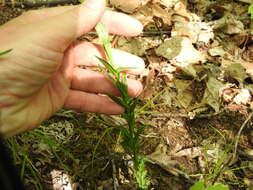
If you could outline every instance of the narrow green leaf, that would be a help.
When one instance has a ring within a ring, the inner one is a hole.
[[[112,49],[111,47],[110,38],[108,34],[108,30],[107,32],[105,25],[101,22],[99,22],[96,26],[95,28],[99,37],[100,40],[101,38],[105,51],[106,55],[109,61],[109,63],[113,65]]]
[[[100,62],[114,75],[117,75],[117,72],[114,67],[105,60],[101,58],[96,56],[97,58],[97,60],[98,58]]]
[[[248,12],[250,15],[250,17],[253,21],[253,4],[252,2],[248,8]]]
[[[0,56],[2,56],[12,51],[14,49],[10,49],[6,50],[2,52],[0,52]]]
[[[109,94],[107,95],[115,102],[125,108],[129,107],[127,106],[129,105],[125,104],[125,102],[119,97]]]
[[[136,69],[136,67],[119,67],[116,69],[119,73],[120,72],[128,70]]]

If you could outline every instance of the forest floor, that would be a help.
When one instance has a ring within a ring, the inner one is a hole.
[[[150,189],[159,190],[188,190],[197,181],[202,179],[207,183],[214,183],[218,182],[228,186],[232,190],[253,190],[253,92],[253,36],[251,20],[248,11],[249,4],[241,1],[223,0],[141,0],[129,1],[111,0],[110,8],[127,13],[141,21],[145,27],[142,36],[131,38],[112,36],[112,42],[113,46],[142,57],[146,64],[146,72],[137,78],[142,81],[144,86],[144,91],[140,97],[142,104],[139,109],[143,112],[137,119],[138,123],[146,126],[142,139],[141,153],[153,162],[147,165]],[[82,113],[66,110],[61,110],[35,130],[10,138],[6,142],[10,148],[15,162],[19,170],[26,189],[82,190],[136,190],[131,161],[128,155],[124,153],[120,144],[121,136],[117,129],[109,127],[122,122],[120,116],[111,116]],[[54,2],[51,0],[30,2],[30,1],[10,1],[0,8],[0,25],[28,10],[33,9],[37,2]],[[81,39],[94,40],[94,36],[85,35]]]

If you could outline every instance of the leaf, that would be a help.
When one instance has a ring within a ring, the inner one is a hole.
[[[225,77],[230,77],[236,79],[239,83],[242,88],[244,81],[248,76],[247,76],[245,68],[241,65],[243,64],[237,63],[233,63],[229,65],[223,68],[223,69],[225,72]]]
[[[197,181],[190,189],[191,190],[229,190],[229,187],[226,185],[224,185],[220,183],[215,183],[214,185],[210,184],[209,183],[206,187],[203,180],[199,180],[201,181]]]
[[[210,186],[206,189],[209,190],[229,190],[229,187],[226,185],[220,184],[222,183],[216,183],[213,185],[208,185]]]
[[[0,52],[0,56],[2,56],[12,51],[12,49],[7,49],[9,50],[6,50],[2,52]]]
[[[118,75],[118,73],[116,69],[109,63],[105,60],[101,58],[96,56],[98,58],[96,59],[100,59],[99,60],[109,71],[111,73],[114,75]]]
[[[179,36],[174,36],[168,40],[164,41],[155,51],[158,56],[161,56],[168,59],[169,60],[175,58],[180,53],[182,48],[182,44],[183,38]]]
[[[147,189],[150,183],[149,179],[148,181],[146,177],[147,176],[147,172],[145,168],[145,162],[149,161],[148,160],[147,158],[141,158],[139,162],[137,170],[135,176],[136,174],[136,178],[139,188],[142,189]]]
[[[108,95],[113,101],[122,106],[125,108],[128,108],[128,104],[127,106],[126,103],[119,97],[115,96],[111,94],[108,94]]]
[[[128,70],[136,69],[136,67],[119,67],[116,69],[118,73],[119,72],[120,72]]]
[[[204,182],[202,181],[198,181],[189,189],[192,190],[204,190],[205,189]]]
[[[111,47],[110,38],[108,34],[108,32],[105,26],[102,22],[99,22],[96,26],[95,28],[100,40],[102,41],[105,51],[105,52],[110,64],[113,66],[112,47],[111,49]]]
[[[225,86],[222,82],[218,81],[215,77],[212,77],[210,76],[206,84],[207,86],[204,96],[203,101],[214,109],[216,113],[219,112],[220,106],[220,102],[219,93],[220,89],[224,87]]]
[[[253,19],[253,4],[252,2],[248,8],[248,13],[250,14],[250,18]]]
[[[174,82],[177,89],[177,95],[178,93],[177,99],[180,103],[182,107],[183,106],[185,108],[189,107],[192,101],[193,97],[192,93],[190,89],[190,86],[192,82],[191,80],[179,80],[175,79]]]
[[[117,88],[121,93],[121,94],[123,97],[123,99],[128,99],[129,98],[128,93],[128,86],[125,80],[127,80],[123,78],[123,82],[119,81],[116,81],[115,84]]]
[[[192,67],[194,66],[190,64],[185,67],[182,67],[182,70],[187,74],[195,78],[197,78],[197,73],[194,67]]]

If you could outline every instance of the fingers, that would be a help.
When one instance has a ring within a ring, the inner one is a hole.
[[[27,33],[31,34],[30,38],[26,38],[30,41],[36,42],[38,44],[43,47],[47,47],[49,45],[59,52],[64,52],[71,42],[78,37],[94,28],[94,27],[101,19],[104,13],[105,5],[105,1],[99,0],[87,0],[82,4],[61,14],[55,16],[49,17],[51,18],[41,20],[40,22],[36,22],[25,27],[23,34],[27,36]],[[43,42],[41,39],[43,35]]]
[[[108,29],[110,33],[117,35],[126,36],[136,36],[140,34],[142,32],[143,28],[142,24],[137,20],[125,14],[120,13],[111,11],[106,11],[103,16],[102,18],[102,22],[105,24]]]
[[[105,59],[105,55],[103,49],[100,45],[93,44],[91,43],[86,42],[84,43],[79,43],[73,46],[73,48],[66,54],[73,54],[69,56],[73,58],[74,64],[79,66],[83,65],[84,66],[97,66],[102,64],[99,61],[96,56],[101,57]],[[143,60],[139,57],[133,55],[119,50],[113,49],[113,54],[114,64],[118,67],[127,67],[134,68],[129,70],[128,69],[128,73],[133,74],[140,74],[144,70],[145,64]]]
[[[109,32],[116,35],[129,36],[135,36],[139,35],[142,31],[143,27],[141,23],[137,20],[125,14],[120,13],[111,11],[105,11],[104,15],[102,17],[102,21],[106,26],[108,28]],[[28,11],[21,16],[16,19],[12,20],[15,22],[23,25],[32,23],[47,19],[48,18],[62,14],[78,6],[64,6],[60,7],[56,7],[44,9]]]
[[[72,89],[82,91],[93,93],[108,94],[112,94],[117,96],[121,95],[117,89],[107,77],[102,73],[92,71],[78,68],[76,68],[73,73],[71,87]],[[128,91],[130,96],[133,97],[137,97],[141,92],[143,88],[141,83],[138,81],[130,79],[128,79]]]
[[[104,114],[119,114],[123,113],[124,109],[120,106],[114,102],[108,97],[106,96],[102,96],[79,91],[71,90],[65,102],[64,108],[67,109],[72,109],[81,112],[90,112]]]

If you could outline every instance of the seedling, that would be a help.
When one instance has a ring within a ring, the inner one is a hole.
[[[106,60],[101,58],[97,57],[107,70],[106,73],[109,78],[116,87],[120,91],[121,95],[120,97],[109,94],[108,95],[110,98],[125,109],[124,113],[121,115],[125,120],[127,124],[127,127],[123,126],[117,126],[120,131],[123,138],[121,144],[125,152],[131,155],[132,160],[134,164],[134,172],[137,183],[139,189],[143,190],[148,188],[149,182],[146,177],[147,173],[145,169],[145,162],[149,160],[141,156],[140,151],[140,134],[142,134],[145,126],[137,126],[135,118],[137,114],[136,110],[136,106],[141,102],[136,98],[131,98],[128,93],[128,87],[126,73],[122,72],[131,68],[124,67],[116,67],[113,62],[112,51],[110,40],[108,33],[103,23],[97,23],[96,30],[101,41],[102,41],[104,50],[106,55]]]

